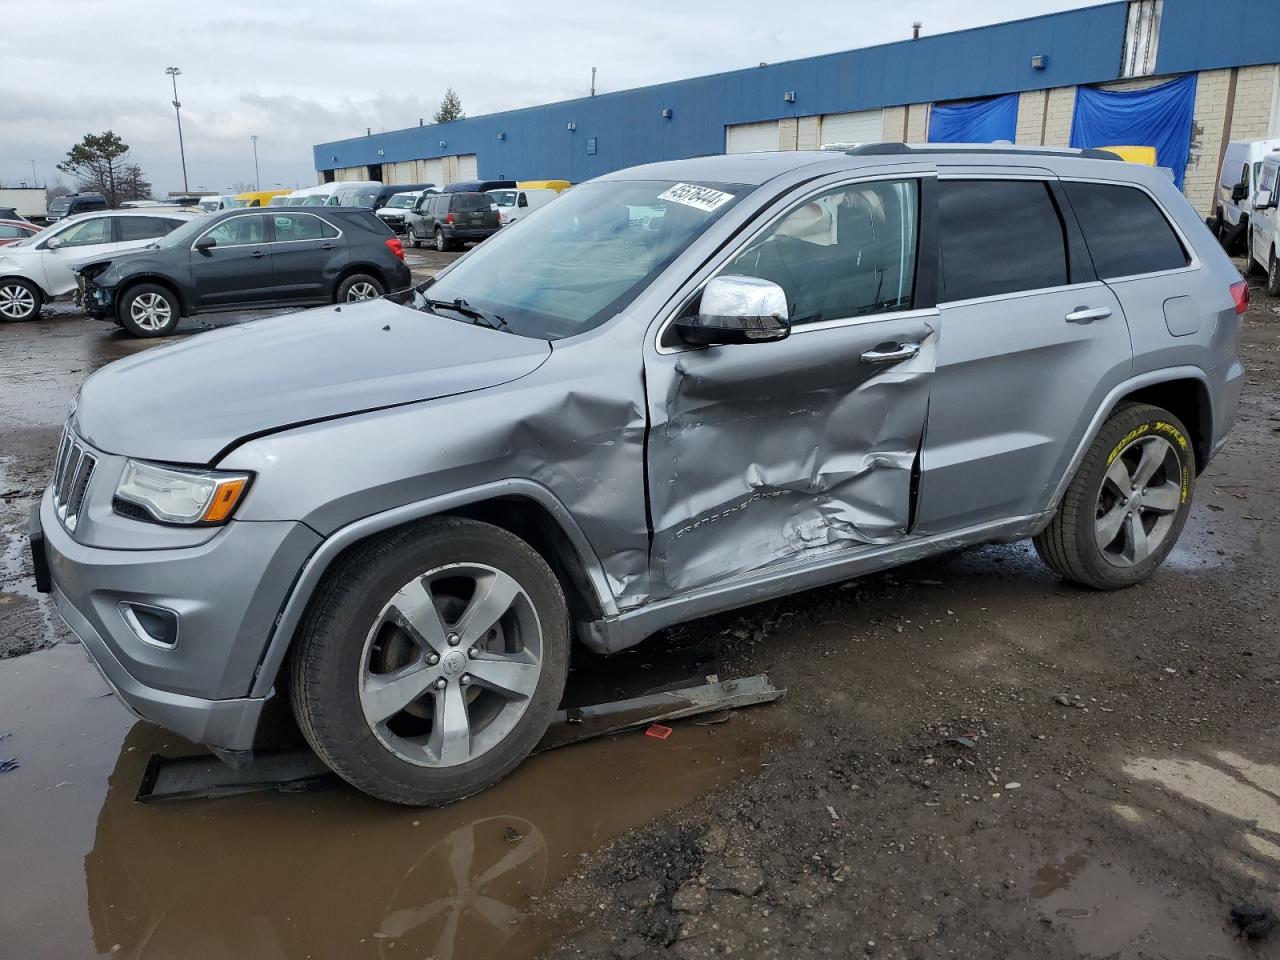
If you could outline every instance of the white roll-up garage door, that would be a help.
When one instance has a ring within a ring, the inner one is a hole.
[[[462,155],[458,157],[458,180],[478,180],[477,156],[473,154],[471,155]]]
[[[768,151],[775,151],[779,149],[778,121],[732,125],[726,127],[726,154]]]
[[[883,141],[883,121],[882,110],[876,110],[827,115],[822,118],[820,140],[822,144],[877,142]]]

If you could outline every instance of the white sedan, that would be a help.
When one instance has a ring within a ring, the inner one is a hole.
[[[72,293],[77,288],[73,267],[97,256],[147,246],[197,214],[174,211],[157,212],[140,209],[94,212],[60,221],[24,240],[0,248],[0,321],[18,321],[34,319],[46,301]]]

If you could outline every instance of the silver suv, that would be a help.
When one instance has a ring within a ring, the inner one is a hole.
[[[896,146],[699,158],[624,170],[578,186],[416,289],[391,298],[316,310],[208,334],[116,363],[89,378],[76,399],[32,532],[38,578],[122,700],[141,715],[240,763],[249,759],[265,703],[286,695],[310,745],[341,777],[374,796],[412,805],[450,802],[494,783],[530,753],[558,706],[574,640],[600,652],[620,651],[668,625],[978,543],[1032,537],[1043,560],[1064,579],[1105,590],[1147,579],[1171,550],[1188,515],[1195,478],[1225,441],[1243,380],[1236,344],[1248,287],[1165,174],[1094,152]]]

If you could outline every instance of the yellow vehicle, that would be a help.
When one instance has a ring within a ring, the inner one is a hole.
[[[267,191],[249,191],[238,194],[235,199],[239,207],[259,207],[269,205],[271,198],[292,192],[288,190],[271,190]]]
[[[1101,149],[1117,154],[1124,161],[1151,166],[1157,166],[1157,159],[1156,148],[1149,146],[1134,146],[1106,146]]]
[[[568,189],[573,185],[568,180],[537,180],[535,181],[522,181],[517,183],[517,189],[523,189],[527,190],[538,189],[548,189],[556,191],[558,193]]]

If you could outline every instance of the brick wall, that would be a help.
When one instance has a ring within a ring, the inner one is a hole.
[[[885,107],[882,113],[883,132],[882,140],[886,142],[903,142],[907,108],[903,106]]]
[[[907,107],[908,114],[907,131],[907,143],[922,143],[927,141],[927,120],[930,104],[912,104]]]
[[[1022,92],[1019,96],[1015,138],[1015,144],[1041,145],[1041,126],[1044,113],[1045,102],[1049,95],[1048,90]]]
[[[798,135],[798,122],[796,118],[786,118],[778,120],[778,150],[797,150]]]
[[[1194,112],[1191,149],[1184,181],[1184,193],[1198,213],[1206,217],[1214,211],[1217,176],[1223,142],[1223,130],[1226,114],[1231,70],[1202,71],[1198,76]]]
[[[1075,99],[1076,87],[1066,87],[1050,89],[1046,113],[1042,105],[1042,114],[1044,118],[1043,145],[1056,146],[1069,146]]]

